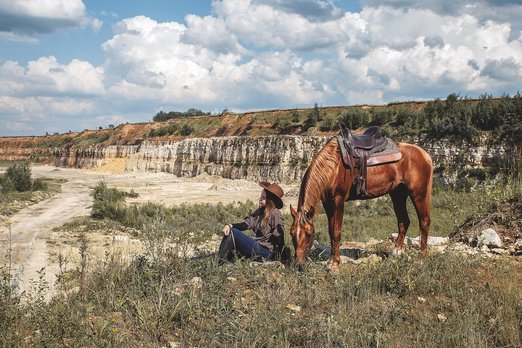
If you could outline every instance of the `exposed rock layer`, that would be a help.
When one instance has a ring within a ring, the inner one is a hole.
[[[193,177],[203,173],[235,179],[264,180],[286,182],[300,180],[312,158],[331,137],[317,136],[264,136],[260,137],[222,137],[187,139],[177,142],[163,143],[145,142],[140,145],[111,146],[70,150],[57,149],[54,156],[55,164],[60,166],[93,167],[102,165],[104,160],[114,158],[126,158],[126,170],[162,171],[185,177]],[[482,146],[477,147],[459,146],[450,146],[442,142],[426,142],[419,145],[428,151],[433,160],[434,168],[439,168],[440,174],[450,176],[465,168],[486,168],[497,167],[506,161],[506,150],[502,148]]]
[[[103,166],[112,159],[119,158],[125,159],[125,170],[162,171],[185,177],[193,177],[203,173],[235,179],[264,180],[286,182],[300,180],[312,158],[328,140],[330,136],[306,136],[280,135],[251,137],[241,136],[198,138],[185,139],[180,141],[162,142],[145,141],[138,145],[120,145],[74,148],[76,147],[44,148],[22,146],[0,146],[0,159],[28,159],[38,157],[59,166],[83,168],[93,168]],[[502,147],[476,146],[452,146],[442,141],[434,142],[414,140],[412,142],[424,148],[432,157],[436,173],[450,177],[465,168],[488,168],[504,166],[510,158],[520,156]]]

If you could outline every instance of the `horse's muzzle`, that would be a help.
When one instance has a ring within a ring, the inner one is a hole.
[[[301,272],[305,270],[307,262],[307,257],[305,256],[296,254],[295,259],[295,265],[296,265],[299,272]]]

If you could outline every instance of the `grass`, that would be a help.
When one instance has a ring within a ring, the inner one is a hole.
[[[112,345],[139,346],[162,346],[174,341],[181,346],[219,347],[224,346],[315,347],[319,346],[362,347],[393,346],[520,346],[521,292],[516,284],[522,281],[520,262],[493,261],[462,255],[439,254],[422,257],[417,254],[406,254],[368,267],[346,268],[336,277],[326,273],[323,267],[314,264],[304,273],[269,266],[251,267],[247,261],[218,268],[210,257],[189,262],[167,252],[162,259],[154,260],[141,256],[128,266],[112,255],[96,266],[85,280],[83,293],[66,292],[48,303],[35,301],[24,305],[10,305],[1,300],[0,342],[4,345],[18,345],[23,342],[35,345],[107,346]]]
[[[12,164],[16,162],[17,161],[4,160],[0,160],[0,168],[6,167],[4,168],[6,168],[10,166]]]
[[[239,220],[255,206],[253,202],[225,205],[184,205],[171,209],[158,205],[118,206],[115,216],[122,220],[80,218],[61,229],[79,229],[87,236],[92,229],[125,229],[147,242],[147,252],[128,260],[128,255],[106,253],[105,258],[77,268],[62,265],[57,287],[62,290],[49,302],[42,300],[47,284],[42,281],[36,282],[34,295],[23,300],[6,289],[11,286],[5,267],[0,270],[0,343],[4,346],[129,346],[152,347],[174,345],[184,346],[227,347],[298,347],[459,346],[489,346],[514,347],[522,345],[520,330],[522,319],[522,264],[518,258],[485,259],[475,255],[444,253],[422,255],[411,249],[399,257],[387,258],[376,264],[355,266],[344,263],[339,274],[331,275],[321,263],[311,263],[305,272],[297,273],[292,267],[282,268],[276,263],[257,264],[244,260],[218,267],[212,255],[189,259],[183,257],[164,241],[189,244],[204,240],[221,229],[222,223]],[[470,214],[476,214],[495,204],[499,196],[500,187],[468,192],[437,190],[434,195],[434,230],[446,235]],[[395,220],[389,199],[385,198],[348,206],[345,227],[353,230],[355,222],[365,224],[359,235],[346,233],[344,239],[378,237],[381,229],[384,237],[394,230]],[[107,203],[121,202],[120,194],[100,185],[97,197]],[[501,199],[521,197],[517,182],[509,182]],[[90,248],[85,238],[77,243],[81,260],[89,260]],[[326,234],[320,231],[320,240]],[[286,216],[286,224],[292,219]]]

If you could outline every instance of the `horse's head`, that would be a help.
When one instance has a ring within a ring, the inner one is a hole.
[[[290,232],[295,250],[295,257],[298,267],[302,269],[306,260],[314,240],[314,234],[315,234],[313,222],[314,208],[312,208],[308,211],[305,211],[301,208],[296,212],[291,205],[290,209],[293,219],[293,221]]]

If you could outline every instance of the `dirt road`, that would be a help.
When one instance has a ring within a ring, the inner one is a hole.
[[[257,183],[240,180],[231,180],[205,175],[194,178],[180,178],[164,173],[127,173],[119,174],[101,173],[87,170],[60,168],[49,166],[36,166],[31,169],[33,178],[43,177],[68,180],[62,186],[62,192],[45,201],[25,208],[10,218],[12,223],[11,232],[12,251],[16,277],[19,281],[18,288],[22,291],[31,290],[33,282],[43,277],[51,289],[56,279],[58,265],[49,260],[48,243],[52,238],[52,230],[75,217],[89,215],[92,202],[91,190],[103,179],[108,186],[127,191],[134,190],[139,196],[134,199],[128,199],[127,202],[143,203],[148,201],[169,206],[185,203],[213,203],[251,200],[256,202],[260,192],[260,188]],[[290,196],[285,198],[286,207],[297,198]],[[286,191],[295,191],[296,185],[282,187]],[[6,240],[6,233],[2,239]]]

